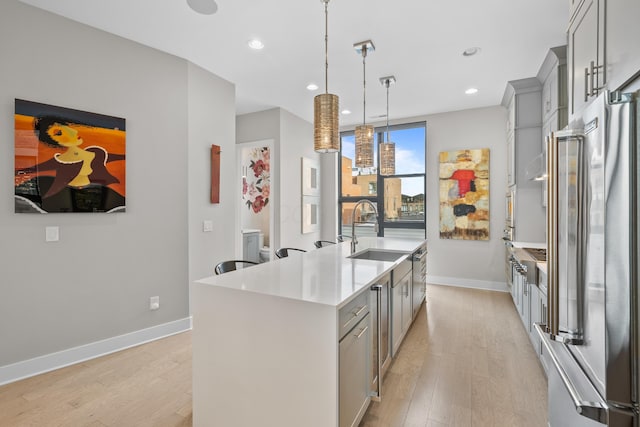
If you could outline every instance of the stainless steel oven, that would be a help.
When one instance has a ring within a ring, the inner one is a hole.
[[[515,229],[515,202],[515,186],[511,186],[508,190],[505,197],[505,226],[503,232],[503,240],[508,241],[513,241],[515,236],[514,237]]]

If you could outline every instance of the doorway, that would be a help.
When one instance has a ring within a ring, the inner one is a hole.
[[[239,223],[237,258],[259,262],[267,262],[273,258],[274,242],[273,236],[274,224],[273,199],[274,182],[272,173],[275,169],[273,152],[274,140],[264,140],[237,144],[236,151],[238,177]]]

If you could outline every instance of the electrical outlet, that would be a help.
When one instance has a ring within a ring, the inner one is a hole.
[[[152,310],[157,310],[160,308],[159,297],[160,296],[151,296],[149,302],[149,309]]]
[[[59,241],[59,227],[55,226],[47,226],[45,230],[46,231],[45,235],[46,239],[45,237],[46,242],[54,242]]]
[[[212,232],[213,230],[213,221],[209,220],[205,220],[204,222],[203,220],[203,231],[206,232]]]

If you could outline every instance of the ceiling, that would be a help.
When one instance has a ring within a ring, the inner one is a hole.
[[[352,110],[352,115],[341,115],[340,122],[343,127],[361,123],[363,118],[362,58],[353,48],[354,43],[371,39],[377,49],[367,56],[367,122],[384,121],[386,109],[386,93],[378,78],[394,74],[398,83],[390,87],[389,120],[500,104],[507,81],[535,76],[549,48],[566,44],[566,27],[568,20],[568,2],[561,0],[468,0],[448,1],[426,0],[332,0],[329,5],[329,92],[340,96],[340,108]],[[308,121],[313,122],[313,96],[324,91],[324,4],[319,0],[216,0],[219,9],[213,15],[202,15],[193,11],[184,0],[20,0],[26,3],[186,59],[235,84],[237,113],[241,114],[280,107]],[[266,47],[259,51],[251,50],[246,43],[255,36],[261,39]],[[481,53],[465,58],[462,51],[474,46],[481,47]],[[321,87],[315,93],[305,89],[311,81]],[[470,87],[478,88],[478,93],[470,96],[463,93]]]

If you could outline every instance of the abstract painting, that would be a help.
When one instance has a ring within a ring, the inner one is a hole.
[[[439,159],[440,227],[440,238],[445,239],[480,240],[489,240],[489,149],[470,149],[445,152],[440,152]]]
[[[124,212],[126,192],[125,180],[126,138],[125,119],[51,105],[15,99],[15,157],[14,164],[15,174],[14,187],[15,213],[113,212]]]
[[[270,148],[265,146],[248,149],[247,158],[243,158],[242,173],[242,198],[247,208],[255,214],[259,214],[269,203],[270,192],[271,188],[270,183]]]

